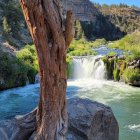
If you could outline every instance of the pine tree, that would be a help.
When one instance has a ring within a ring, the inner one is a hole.
[[[78,39],[82,38],[83,29],[82,28],[81,24],[79,20],[78,19],[75,23],[75,38]]]
[[[11,29],[7,21],[7,19],[8,18],[4,17],[3,22],[3,28],[4,34],[9,34],[11,30]]]

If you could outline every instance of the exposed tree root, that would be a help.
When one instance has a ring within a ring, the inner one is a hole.
[[[28,140],[34,131],[35,131],[36,127],[36,116],[37,108],[31,112],[30,113],[23,116],[16,116],[15,118],[16,120],[16,124],[15,124],[17,128],[15,132],[13,133],[11,138],[9,139],[12,140]]]

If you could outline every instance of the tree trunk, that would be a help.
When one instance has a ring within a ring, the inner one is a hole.
[[[41,81],[40,86],[41,86],[40,91],[40,99],[39,103],[36,117],[37,123],[37,127],[35,140],[64,140],[67,129],[67,122],[66,99],[66,88],[67,84],[66,67],[66,50],[72,40],[73,36],[72,28],[73,26],[73,21],[72,12],[68,10],[66,21],[63,20],[62,15],[62,8],[60,0],[20,0],[23,12],[33,40],[35,45],[38,58],[39,65],[40,81]]]

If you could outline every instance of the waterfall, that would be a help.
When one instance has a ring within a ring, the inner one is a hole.
[[[99,55],[100,56],[91,56],[75,57],[73,59],[73,78],[76,79],[89,79],[89,78],[91,79],[102,80],[106,79],[106,69],[104,63],[101,58],[103,57]]]

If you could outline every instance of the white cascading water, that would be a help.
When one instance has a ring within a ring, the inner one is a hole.
[[[73,78],[76,79],[90,79],[101,80],[105,80],[106,78],[106,69],[104,63],[101,58],[103,57],[101,56],[85,56],[83,57],[74,57],[73,60],[73,66],[74,64],[73,70],[74,74],[73,72]]]

